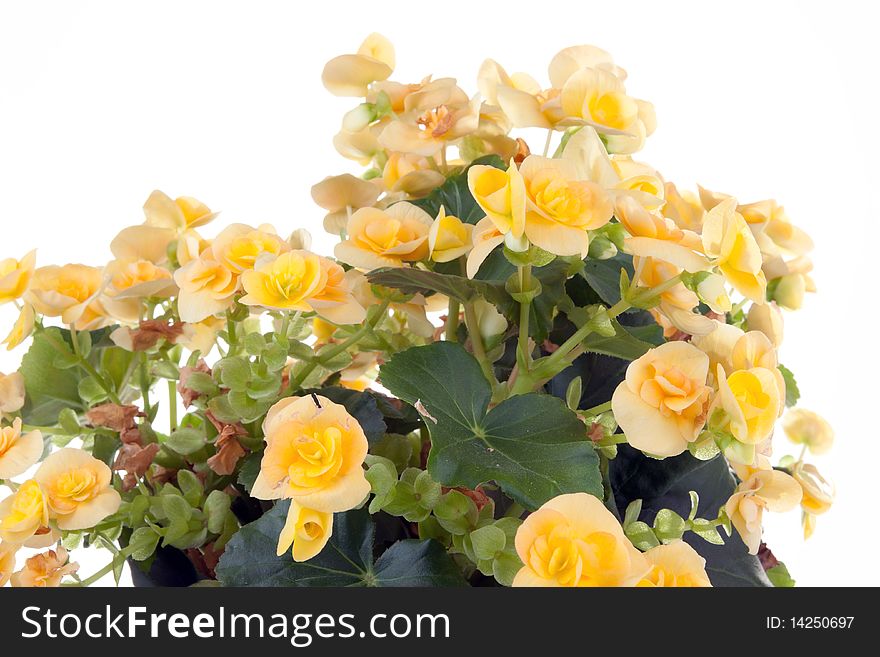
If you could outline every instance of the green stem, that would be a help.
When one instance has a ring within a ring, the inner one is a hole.
[[[228,354],[230,356],[235,355],[237,352],[238,341],[235,321],[233,320],[231,311],[226,311],[227,321],[226,327],[227,337],[227,342],[229,347]]]
[[[604,403],[590,408],[582,411],[578,411],[579,414],[586,416],[596,416],[603,413],[611,410],[612,406],[611,401],[609,401]]]
[[[531,299],[528,298],[520,304],[519,332],[518,341],[518,361],[522,369],[528,371],[531,361],[531,350],[529,347],[529,327]],[[518,267],[520,291],[524,292],[530,290],[532,285],[531,276],[531,265],[526,265]]]
[[[322,361],[328,361],[345,351],[376,328],[387,316],[387,311],[390,301],[386,299],[381,305],[373,318],[366,323],[346,340],[334,346],[322,353],[320,359],[316,358],[304,366],[297,375],[290,380],[290,389],[293,390],[300,388],[305,379],[311,374]]]
[[[461,310],[459,301],[451,297],[449,298],[448,311],[445,328],[445,340],[452,342],[458,342],[457,333],[460,321],[460,312]]]
[[[149,368],[148,358],[146,352],[141,352],[140,386],[144,407],[143,411],[148,417],[151,415],[152,409],[150,399],[150,391]]]
[[[489,362],[483,341],[482,336],[479,331],[479,325],[473,305],[467,302],[464,307],[465,320],[472,346],[474,356],[475,356],[485,377],[494,391],[498,384],[493,371],[492,366]]]
[[[615,434],[598,442],[598,446],[603,447],[609,447],[614,445],[627,444],[627,439],[625,434]]]
[[[547,135],[542,156],[547,157],[550,147],[553,133],[553,129],[551,128],[547,130]]]
[[[169,414],[170,432],[174,432],[177,428],[178,424],[177,392],[177,390],[175,381],[169,380],[167,381],[169,400]]]

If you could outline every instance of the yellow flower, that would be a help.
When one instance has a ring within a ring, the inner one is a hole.
[[[708,334],[714,329],[714,322],[701,314],[692,312],[699,302],[697,295],[679,282],[659,295],[660,304],[653,310],[677,329],[691,336]],[[682,273],[682,269],[664,259],[651,257],[637,257],[633,260],[635,268],[634,282],[644,287],[655,288],[664,284],[676,276]]]
[[[145,260],[157,265],[166,263],[168,259],[168,248],[175,240],[178,234],[174,229],[144,224],[125,228],[118,233],[111,243],[111,251],[115,259],[127,262]]]
[[[504,242],[505,236],[490,217],[484,217],[474,227],[472,234],[473,246],[467,257],[466,273],[469,278],[474,278],[478,272],[481,265],[493,250]]]
[[[9,352],[18,346],[32,334],[35,324],[35,312],[33,308],[30,304],[24,304],[18,318],[7,336],[2,343],[6,345]]]
[[[782,344],[784,333],[784,322],[782,314],[779,308],[774,302],[762,304],[753,304],[750,308],[747,317],[748,329],[760,331],[766,335],[773,345],[777,348]]]
[[[645,138],[653,132],[656,122],[653,106],[645,101],[635,99],[627,95],[622,80],[609,71],[598,68],[583,68],[571,75],[566,81],[560,92],[561,108],[567,123],[589,125],[605,133],[609,152],[631,153],[640,149],[644,143]]]
[[[636,585],[640,587],[712,587],[705,569],[706,561],[688,544],[682,541],[676,541],[669,544],[656,546],[643,554],[651,567],[651,571]]]
[[[252,495],[260,499],[290,498],[306,508],[326,513],[341,512],[355,507],[363,501],[370,490],[362,465],[367,452],[367,440],[358,422],[342,406],[320,396],[286,398],[275,404],[268,413],[263,425],[266,443],[260,471],[254,485]]]
[[[272,309],[308,311],[314,310],[338,323],[353,324],[363,321],[365,312],[352,296],[346,273],[338,264],[307,251],[298,250],[288,252],[276,257],[265,257],[258,260],[256,269],[242,273],[242,284],[247,294],[240,301],[246,305],[257,305]]]
[[[40,466],[33,477],[44,491],[51,516],[56,519],[58,527],[63,530],[78,530],[91,528],[118,510],[121,500],[119,493],[111,486],[112,473],[109,467],[83,450],[71,448],[63,448],[49,455]]]
[[[68,264],[63,266],[49,266],[36,269],[29,289],[25,296],[26,301],[31,304],[38,313],[50,317],[60,317],[65,324],[73,324],[77,330],[92,330],[107,325],[112,321],[100,298],[104,284],[102,271],[97,268],[79,264]]]
[[[13,545],[8,543],[0,542],[0,589],[9,581],[15,567],[15,559],[18,546]]]
[[[10,584],[14,587],[58,587],[65,576],[76,572],[80,566],[76,563],[69,562],[68,554],[65,548],[59,545],[56,549],[30,557],[26,560],[24,568],[12,575]]]
[[[192,352],[200,352],[202,356],[206,356],[212,349],[215,345],[218,333],[224,329],[226,325],[226,319],[211,316],[199,322],[189,323],[184,324],[182,335],[178,337],[175,343],[180,345]]]
[[[327,90],[338,96],[364,97],[368,92],[368,88],[373,82],[385,80],[391,75],[395,64],[394,48],[388,39],[374,32],[366,38],[359,48],[356,54],[347,54],[336,57],[327,62],[322,73],[322,82]]]
[[[525,188],[526,211],[524,233],[531,243],[555,255],[564,256],[578,255],[585,257],[589,248],[589,232],[607,224],[614,212],[610,197],[596,182],[580,179],[577,166],[569,160],[529,156],[522,163],[519,169]]]
[[[352,266],[367,270],[383,267],[400,267],[405,262],[413,262],[427,258],[428,252],[427,236],[433,220],[424,210],[407,202],[399,202],[384,210],[373,208],[361,208],[354,213],[348,223],[347,230],[347,239],[334,247],[336,258]]]
[[[0,260],[0,305],[19,299],[27,290],[34,272],[36,260],[36,251],[32,250],[20,260],[13,258]]]
[[[174,279],[180,290],[178,298],[178,309],[181,320],[188,323],[200,322],[218,313],[225,311],[231,304],[239,283],[238,276],[214,258],[212,253],[208,251],[197,259],[190,262],[175,272]]]
[[[524,181],[515,163],[511,161],[507,171],[485,165],[473,165],[468,170],[468,184],[470,192],[489,220],[491,220],[501,235],[511,233],[516,240],[521,240],[525,231],[526,206]]]
[[[345,229],[350,213],[362,207],[370,207],[376,202],[381,190],[375,183],[358,178],[348,173],[336,176],[331,176],[312,186],[311,195],[315,203],[327,211],[323,224],[326,231],[332,234],[338,235]]]
[[[202,237],[197,231],[191,229],[182,233],[177,240],[176,249],[176,258],[179,265],[183,266],[200,257],[206,251],[210,248],[210,243]]]
[[[702,239],[705,253],[714,259],[721,272],[732,286],[746,297],[756,303],[764,303],[766,295],[766,277],[762,270],[762,257],[757,243],[744,218],[736,210],[736,201],[729,197],[711,209],[706,215],[703,228]]]
[[[437,155],[449,144],[477,130],[480,122],[480,100],[478,95],[471,100],[452,78],[440,78],[423,85],[419,90],[407,95],[404,100],[404,112],[396,115],[382,130],[378,138],[379,144],[385,149],[396,152],[411,153],[426,157]]]
[[[18,411],[23,407],[26,396],[25,382],[24,377],[19,371],[6,375],[0,371],[0,413],[14,413]]]
[[[735,371],[728,377],[720,364],[717,369],[716,378],[718,392],[709,411],[710,425],[713,430],[729,433],[741,445],[732,447],[740,451],[728,452],[728,457],[743,463],[752,463],[755,457],[754,448],[771,436],[783,402],[780,393],[777,380],[773,372],[763,367],[758,367]]]
[[[237,275],[245,270],[253,269],[258,258],[264,254],[277,255],[290,250],[290,246],[280,237],[271,226],[265,225],[255,228],[242,224],[231,224],[214,239],[211,249],[216,260]]]
[[[760,545],[762,529],[761,524],[764,509],[774,512],[785,512],[794,508],[801,502],[802,494],[801,487],[790,475],[773,469],[757,471],[739,485],[734,493],[726,503],[725,508],[727,514],[751,554],[756,554]]]
[[[792,224],[785,211],[776,201],[771,199],[738,206],[737,211],[742,214],[748,224],[752,227],[764,253],[774,253],[781,251],[799,256],[804,255],[813,249],[814,244],[809,235],[799,228]]]
[[[649,212],[632,197],[624,196],[617,199],[615,207],[615,215],[630,235],[625,241],[626,251],[634,256],[656,258],[670,263],[681,269],[692,273],[702,271],[708,268],[709,264],[705,257],[695,252],[700,248],[700,237],[693,232],[681,230],[672,220]]]
[[[31,431],[21,435],[22,423],[21,418],[16,418],[11,426],[0,427],[0,479],[10,479],[22,474],[39,461],[44,446],[41,431]]]
[[[303,562],[312,558],[322,551],[331,537],[333,528],[333,513],[321,512],[305,508],[292,499],[286,522],[279,536],[276,555],[281,556],[292,546],[292,556],[295,562]]]
[[[517,531],[515,539],[516,551],[524,565],[517,574],[513,583],[513,587],[570,587],[633,586],[648,572],[649,567],[643,556],[625,536],[619,523],[598,498],[585,493],[558,495],[529,515]]]
[[[650,350],[628,366],[625,380],[619,384],[612,397],[612,407],[615,419],[623,430],[630,445],[651,455],[666,457],[680,454],[697,438],[705,423],[705,414],[711,390],[706,384],[710,360],[703,352],[687,342],[670,342]]]
[[[411,153],[390,152],[383,168],[382,177],[382,182],[389,192],[400,192],[414,196],[423,196],[443,183],[445,178],[442,174],[431,168],[430,163],[426,157]]]
[[[782,422],[784,432],[790,441],[796,444],[806,445],[813,454],[824,454],[831,449],[834,439],[834,432],[830,424],[815,412],[800,408],[796,408],[787,412]]]
[[[15,493],[0,501],[0,539],[14,545],[20,545],[26,543],[41,529],[48,527],[49,519],[49,513],[46,496],[36,480],[31,479],[22,484]]]
[[[820,515],[828,511],[834,502],[835,488],[833,484],[821,474],[813,464],[802,464],[794,468],[793,474],[794,478],[802,488],[803,494],[801,505],[804,511],[813,515]]]
[[[143,207],[147,226],[169,229],[179,232],[205,225],[213,220],[218,214],[212,212],[206,205],[191,197],[179,197],[173,200],[163,192],[156,190],[149,196]]]
[[[106,294],[113,299],[140,299],[150,297],[157,297],[164,298],[173,295],[177,289],[170,271],[147,260],[126,261],[116,260],[108,265],[106,273],[110,278]]]
[[[706,212],[699,198],[693,193],[688,191],[680,193],[674,183],[669,182],[665,184],[665,203],[662,209],[663,215],[673,220],[680,229],[692,231],[699,234],[702,230],[703,223]]]
[[[445,209],[442,205],[438,215],[432,224],[428,234],[429,256],[434,262],[449,262],[467,253],[472,247],[472,237],[474,226],[463,222],[457,217],[445,214]]]

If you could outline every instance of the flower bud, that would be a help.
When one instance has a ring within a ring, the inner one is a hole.
[[[779,307],[776,303],[771,302],[764,304],[753,304],[748,313],[747,320],[749,330],[756,330],[765,334],[770,340],[773,345],[778,348],[782,344],[784,332],[783,319],[782,313]]]

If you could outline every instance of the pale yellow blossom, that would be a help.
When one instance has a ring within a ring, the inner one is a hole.
[[[18,317],[9,333],[2,343],[6,345],[9,352],[21,344],[32,335],[35,325],[36,318],[34,308],[29,304],[23,305]]]
[[[34,272],[36,260],[36,251],[32,250],[20,260],[13,258],[8,258],[0,261],[0,305],[14,301],[22,297],[27,290]]]
[[[788,411],[782,421],[783,429],[789,440],[796,444],[806,445],[813,454],[823,454],[829,452],[834,442],[834,430],[827,421],[815,412],[800,408],[796,408]]]
[[[290,505],[286,522],[279,536],[277,547],[277,555],[281,556],[290,548],[294,561],[300,562],[308,561],[322,551],[332,535],[333,525],[333,513],[316,511],[302,506],[293,500]]]
[[[429,256],[434,262],[448,262],[456,259],[470,251],[473,246],[472,237],[474,226],[463,222],[457,217],[450,215],[446,215],[445,209],[442,205],[438,215],[432,224],[428,234]]]
[[[650,549],[644,553],[644,557],[651,566],[651,570],[636,586],[641,587],[712,587],[711,583],[706,572],[706,561],[688,544],[680,540],[664,545],[659,545]]]
[[[361,208],[354,213],[348,223],[347,230],[347,239],[334,247],[336,258],[352,266],[367,270],[383,267],[400,267],[406,262],[413,262],[427,258],[428,252],[428,235],[433,219],[421,208],[406,202],[395,203],[384,211],[377,208]]]
[[[793,509],[801,502],[802,496],[801,486],[790,475],[773,469],[757,471],[739,485],[734,493],[726,503],[725,508],[727,514],[751,554],[757,554],[761,542],[763,513],[765,509],[774,512],[784,512]]]
[[[12,425],[0,427],[0,480],[13,478],[22,474],[38,462],[42,454],[44,446],[42,434],[37,430],[22,433],[22,418],[16,418]]]
[[[80,566],[76,563],[70,562],[67,551],[64,547],[59,545],[55,549],[32,556],[26,560],[24,568],[14,573],[11,578],[11,586],[16,587],[58,587],[65,576],[75,573]]]

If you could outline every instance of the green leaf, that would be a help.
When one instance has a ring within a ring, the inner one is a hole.
[[[176,453],[186,456],[195,453],[205,446],[206,442],[206,437],[203,430],[192,428],[179,428],[165,440],[165,445]]]
[[[200,505],[204,494],[204,487],[202,483],[194,473],[188,470],[182,469],[177,472],[177,484],[180,488],[186,501],[193,507]]]
[[[39,425],[55,425],[60,412],[67,407],[82,411],[84,407],[79,395],[78,386],[83,374],[79,369],[59,369],[53,364],[58,353],[52,343],[69,352],[69,345],[62,335],[62,331],[56,328],[48,328],[37,332],[27,353],[23,356],[20,370],[25,379],[26,395],[26,403],[22,410],[23,421],[28,424]]]
[[[262,456],[262,452],[254,452],[246,456],[241,462],[238,475],[238,483],[242,485],[249,494],[256,479],[260,472]]]
[[[226,493],[219,490],[213,490],[208,496],[204,505],[204,510],[207,517],[207,526],[210,533],[217,534],[222,533],[226,518],[231,506],[231,497]]]
[[[128,545],[129,549],[132,550],[130,555],[133,560],[138,561],[144,561],[150,558],[154,553],[158,544],[160,537],[151,527],[140,527],[132,532]]]
[[[794,376],[792,372],[784,366],[780,364],[778,368],[782,374],[785,382],[785,403],[786,407],[792,407],[796,405],[800,397],[800,392]]]
[[[412,268],[398,267],[394,268],[380,268],[368,273],[367,278],[373,284],[400,290],[408,294],[418,293],[428,296],[437,293],[467,303],[481,297],[497,304],[507,302],[508,296],[504,289],[504,282],[489,283],[484,281],[474,280],[462,276]]]
[[[250,363],[246,360],[242,358],[225,358],[218,362],[217,366],[220,372],[220,379],[224,386],[234,391],[246,391],[251,375],[251,370]]]
[[[374,564],[373,560],[374,526],[366,509],[335,514],[333,532],[327,546],[316,556],[307,562],[295,563],[289,551],[280,557],[275,555],[278,537],[285,522],[289,506],[289,501],[281,501],[259,519],[243,527],[229,542],[217,568],[218,579],[226,586],[281,586],[300,587],[331,586],[457,586],[465,583],[455,564],[439,543],[432,541],[401,541],[390,548]]]
[[[411,202],[424,210],[433,217],[437,216],[441,205],[445,208],[446,214],[455,216],[466,223],[475,224],[486,215],[477,204],[469,190],[467,180],[467,169],[451,176],[441,185],[432,191],[428,196]],[[479,164],[484,164],[504,170],[507,168],[502,160],[496,155],[490,155],[476,160],[470,165]]]
[[[172,523],[177,522],[181,522],[188,523],[193,514],[193,510],[190,504],[182,497],[178,495],[166,495],[161,497],[161,502],[164,513]]]
[[[381,368],[381,381],[391,392],[407,402],[422,407],[435,419],[426,422],[433,443],[427,466],[435,480],[449,487],[463,486],[472,488],[491,480],[496,481],[507,494],[528,508],[535,509],[556,495],[573,492],[588,492],[601,498],[603,491],[596,453],[587,438],[585,426],[562,400],[543,394],[528,394],[509,399],[488,411],[491,391],[475,359],[457,343],[439,342],[431,345],[412,348],[396,355]]]
[[[620,291],[621,269],[625,270],[631,280],[634,273],[632,262],[632,257],[626,254],[618,254],[612,258],[601,260],[589,258],[584,261],[584,267],[580,273],[600,299],[610,306],[615,304],[621,300]]]
[[[640,357],[656,345],[633,336],[633,329],[624,328],[616,319],[611,321],[615,331],[615,336],[605,337],[592,332],[582,342],[588,351],[631,361]],[[634,327],[639,330],[646,327]]]
[[[767,575],[774,587],[783,587],[788,588],[796,586],[796,582],[791,576],[785,564],[780,562],[766,571]]]

